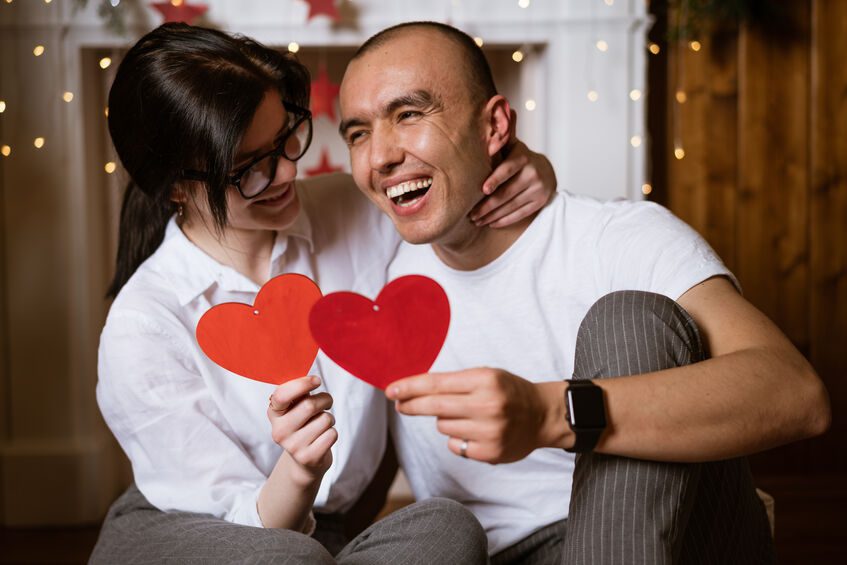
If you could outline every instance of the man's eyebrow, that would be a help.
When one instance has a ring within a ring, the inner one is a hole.
[[[421,89],[400,96],[391,100],[382,108],[381,113],[384,116],[392,114],[399,108],[407,106],[422,109],[427,108],[442,109],[442,102],[438,96],[426,90]],[[352,118],[347,120],[343,120],[339,126],[339,133],[343,138],[347,130],[352,127],[365,125],[364,119]]]
[[[342,120],[340,124],[338,129],[339,133],[342,137],[345,137],[346,131],[350,128],[356,126],[361,126],[365,123],[363,120],[356,118],[352,118],[347,120]]]
[[[441,100],[434,94],[426,90],[420,89],[405,95],[400,96],[392,100],[383,108],[383,115],[391,114],[399,108],[405,106],[410,106],[418,108],[442,108]]]

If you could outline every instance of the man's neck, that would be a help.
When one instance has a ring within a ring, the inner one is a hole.
[[[468,221],[457,227],[442,242],[432,243],[433,250],[443,263],[456,270],[469,271],[481,268],[495,260],[511,247],[530,225],[536,216],[537,212],[531,216],[513,225],[503,228],[494,229],[487,226],[478,227]]]

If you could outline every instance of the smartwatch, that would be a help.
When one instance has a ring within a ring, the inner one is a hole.
[[[567,380],[568,385],[565,392],[566,417],[568,424],[575,435],[575,442],[572,448],[566,448],[566,451],[579,453],[593,451],[606,427],[605,403],[602,389],[594,384],[591,380]]]

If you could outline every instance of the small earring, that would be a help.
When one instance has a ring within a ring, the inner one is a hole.
[[[184,215],[184,209],[182,203],[178,204],[178,208],[177,211],[178,217],[182,218]]]

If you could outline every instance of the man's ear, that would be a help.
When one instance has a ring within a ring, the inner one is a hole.
[[[487,102],[484,110],[484,114],[486,121],[486,136],[488,155],[494,158],[509,143],[514,134],[512,125],[513,115],[508,101],[503,95],[496,95]]]

